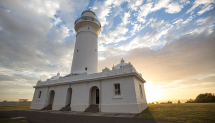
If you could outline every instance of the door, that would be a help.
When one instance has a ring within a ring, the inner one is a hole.
[[[96,104],[99,104],[99,89],[96,89]]]

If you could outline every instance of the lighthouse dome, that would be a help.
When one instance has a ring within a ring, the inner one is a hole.
[[[83,12],[82,12],[81,16],[83,17],[84,16],[88,16],[96,18],[96,14],[92,11],[89,9],[87,10]]]

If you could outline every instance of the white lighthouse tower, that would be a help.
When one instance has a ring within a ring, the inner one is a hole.
[[[96,14],[89,9],[82,13],[81,17],[76,20],[74,24],[75,24],[76,37],[76,41],[74,51],[72,66],[71,70],[71,74],[72,76],[81,74],[85,72],[87,72],[87,74],[93,73],[97,73],[98,61],[98,35],[100,32],[101,25],[99,21],[96,18]]]
[[[60,76],[60,73],[44,81],[40,80],[37,83],[35,87],[34,85],[35,90],[33,98],[30,109],[47,110],[73,111],[96,112],[127,113],[134,113],[133,117],[136,113],[140,113],[148,107],[144,88],[144,84],[146,81],[142,78],[142,74],[138,73],[134,67],[131,63],[127,63],[122,59],[120,63],[112,67],[112,70],[106,67],[101,72],[97,72],[98,64],[98,35],[100,32],[101,27],[100,23],[96,18],[95,13],[90,10],[87,10],[82,13],[81,17],[76,20],[74,29],[77,33],[72,65],[71,73],[65,76]]]

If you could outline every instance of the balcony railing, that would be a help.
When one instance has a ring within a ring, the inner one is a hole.
[[[96,18],[88,16],[85,16],[81,17],[77,19],[76,20],[74,24],[74,25],[80,21],[92,21],[98,24],[100,28],[101,26],[100,22],[96,19]]]

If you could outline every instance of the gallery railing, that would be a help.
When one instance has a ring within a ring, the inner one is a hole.
[[[90,16],[85,16],[81,17],[77,19],[76,20],[74,24],[74,25],[80,21],[92,21],[98,24],[100,28],[101,26],[101,25],[99,21],[95,18]]]

